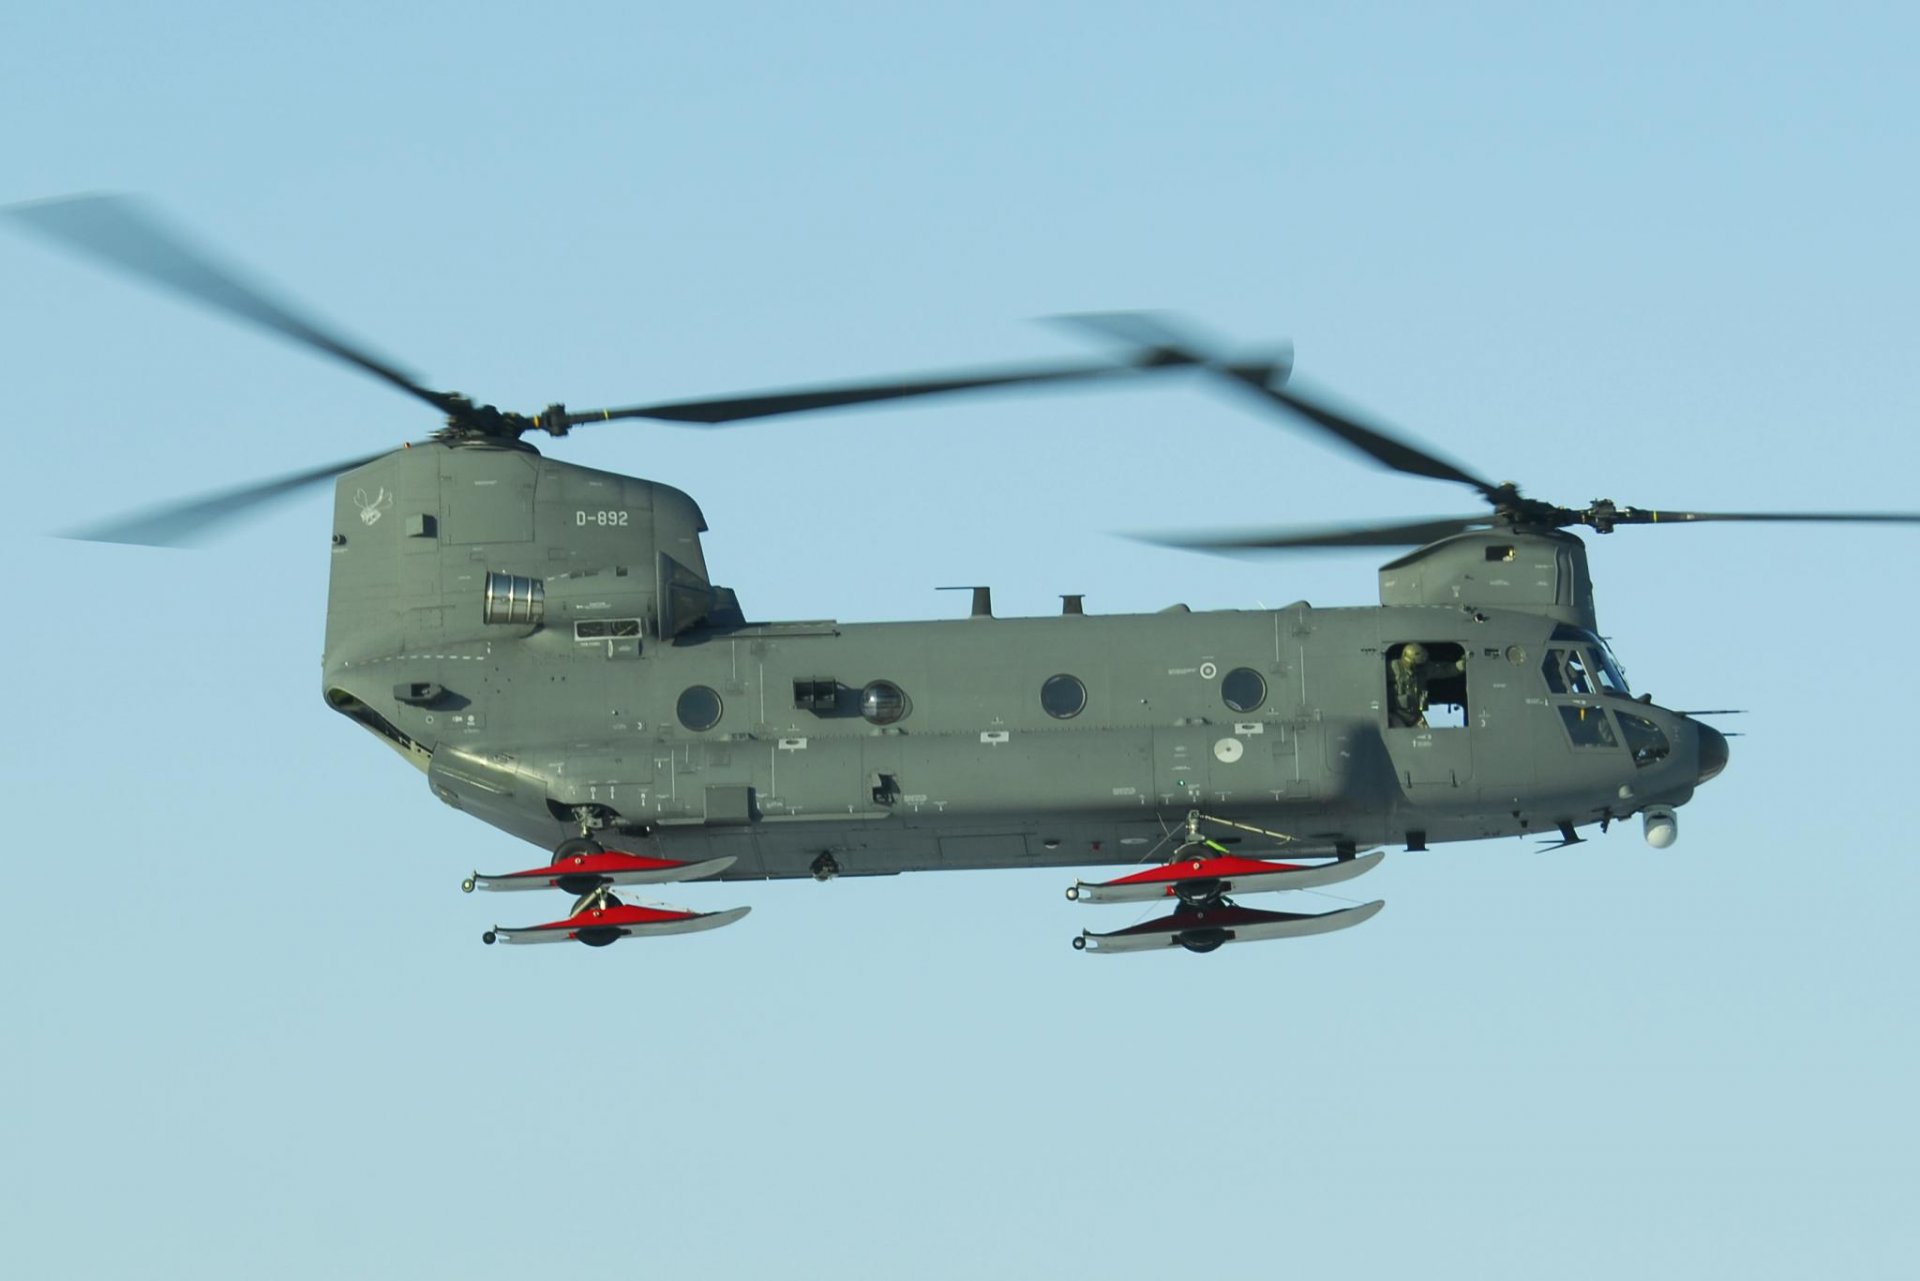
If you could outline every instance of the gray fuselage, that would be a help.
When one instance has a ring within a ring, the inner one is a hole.
[[[1725,740],[1687,718],[1630,697],[1594,629],[1583,547],[1562,533],[1472,535],[1433,546],[1382,569],[1382,607],[1026,617],[876,624],[745,623],[730,592],[711,586],[697,538],[705,526],[691,498],[666,486],[555,462],[525,449],[432,446],[401,451],[348,474],[338,483],[325,673],[326,697],[422,768],[443,801],[546,849],[591,825],[607,845],[679,859],[735,856],[728,878],[803,876],[827,853],[843,873],[1128,863],[1161,854],[1191,809],[1292,837],[1299,854],[1557,831],[1686,801],[1725,760]],[[1398,708],[1389,663],[1411,642],[1433,655],[1430,708]],[[1276,853],[1277,842],[1247,834],[1245,852]]]

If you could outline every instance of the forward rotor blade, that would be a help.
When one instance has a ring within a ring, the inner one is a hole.
[[[1720,513],[1643,509],[1627,507],[1612,515],[1611,524],[1680,524],[1700,522],[1778,522],[1920,524],[1920,513],[1866,513],[1862,512],[1796,513]]]
[[[967,371],[925,378],[766,392],[756,394],[581,412],[567,412],[568,425],[607,420],[642,418],[703,425],[716,425],[823,409],[992,388],[1134,377],[1158,369],[1187,367],[1197,362],[1175,356],[1126,364],[1015,367]]]
[[[391,450],[169,504],[64,533],[60,536],[78,540],[158,546],[184,546],[196,541],[219,524],[293,496],[306,489],[382,457]]]
[[[1316,548],[1420,546],[1459,533],[1491,526],[1491,516],[1465,516],[1448,518],[1432,518],[1403,524],[1298,530],[1253,531],[1207,535],[1148,536],[1145,540],[1163,545],[1195,550],[1223,552]]]
[[[1491,501],[1499,503],[1502,493],[1501,488],[1438,456],[1417,447],[1379,428],[1371,427],[1291,389],[1259,384],[1241,377],[1238,381],[1256,394],[1291,411],[1387,467],[1408,474],[1469,485]]]
[[[60,246],[250,324],[273,332],[361,369],[444,412],[454,412],[448,398],[417,383],[410,376],[272,299],[213,261],[210,254],[191,245],[185,236],[167,228],[155,214],[128,196],[84,195],[8,206],[0,212]]]

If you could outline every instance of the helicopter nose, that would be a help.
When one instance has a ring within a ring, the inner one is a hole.
[[[1710,726],[1695,721],[1700,742],[1699,751],[1699,782],[1703,783],[1715,777],[1723,771],[1729,761],[1730,751],[1727,739],[1723,734]]]

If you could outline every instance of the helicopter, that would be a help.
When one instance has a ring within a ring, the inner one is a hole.
[[[432,388],[250,284],[128,197],[77,196],[5,208],[9,220],[67,249],[361,370],[434,409],[442,426],[406,447],[315,467],[73,531],[93,541],[181,545],[226,519],[332,481],[334,494],[322,688],[323,702],[419,771],[440,801],[544,851],[534,867],[464,878],[465,891],[558,890],[574,898],[566,914],[529,926],[488,928],[484,943],[611,942],[718,929],[747,914],[628,903],[618,891],[659,884],[1043,867],[1132,869],[1066,887],[1070,901],[1164,907],[1152,920],[1071,938],[1093,954],[1184,949],[1321,934],[1370,920],[1380,900],[1312,913],[1243,906],[1241,897],[1339,885],[1377,868],[1387,849],[1527,835],[1580,844],[1582,829],[1639,817],[1650,845],[1672,845],[1680,807],[1729,765],[1729,738],[1702,718],[1635,696],[1599,627],[1585,541],[1575,532],[1708,521],[1920,522],[1916,512],[1728,513],[1644,509],[1601,500],[1570,508],[1524,495],[1290,386],[1291,354],[1225,357],[1158,314],[1126,313],[1070,318],[1119,352],[1103,362],[984,369],[618,408],[515,413]],[[1231,553],[1355,547],[1406,550],[1378,569],[1378,605],[1096,615],[1071,595],[1053,617],[996,617],[988,589],[974,588],[968,618],[898,622],[752,621],[738,595],[711,577],[699,537],[708,527],[694,498],[669,485],[556,460],[527,439],[625,419],[709,425],[986,389],[1106,383],[1182,372],[1212,378],[1390,470],[1471,488],[1485,510],[1395,523],[1163,536],[1172,546]]]

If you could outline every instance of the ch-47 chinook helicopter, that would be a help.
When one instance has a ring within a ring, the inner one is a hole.
[[[9,208],[10,217],[61,244],[355,366],[435,408],[445,425],[421,443],[260,483],[78,532],[103,541],[177,544],[227,515],[335,479],[323,697],[421,772],[441,801],[551,852],[536,868],[467,878],[465,890],[559,889],[578,898],[566,916],[529,927],[488,929],[485,942],[607,942],[725,926],[747,911],[696,912],[623,903],[616,889],[654,883],[1049,866],[1135,865],[1131,873],[1069,887],[1078,903],[1159,903],[1167,914],[1131,927],[1074,937],[1086,952],[1189,949],[1338,930],[1374,915],[1379,901],[1313,914],[1251,908],[1236,897],[1343,882],[1378,865],[1381,848],[1543,833],[1573,844],[1582,827],[1640,815],[1652,845],[1676,839],[1675,810],[1728,764],[1728,740],[1709,724],[1633,696],[1598,629],[1584,542],[1567,530],[1706,521],[1920,521],[1920,514],[1657,512],[1600,501],[1574,509],[1526,497],[1286,387],[1286,360],[1222,361],[1150,316],[1082,318],[1132,351],[1129,359],[1077,366],[1007,369],[598,411],[516,414],[432,390],[246,285],[122,197],[82,197]],[[631,417],[705,425],[971,389],[1142,377],[1182,368],[1219,378],[1395,470],[1469,486],[1489,511],[1388,525],[1172,539],[1198,549],[1415,547],[1379,569],[1379,606],[1092,616],[1070,596],[1057,617],[996,619],[982,590],[968,619],[890,623],[750,622],[732,590],[713,584],[701,550],[701,510],[676,488],[546,458],[525,437]]]

